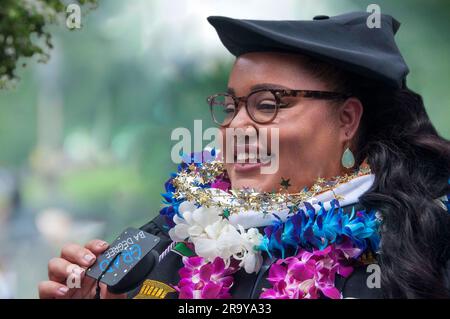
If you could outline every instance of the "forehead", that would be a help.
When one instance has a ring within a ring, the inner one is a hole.
[[[229,78],[228,87],[236,91],[247,91],[249,88],[261,83],[272,83],[293,89],[315,89],[322,85],[320,81],[314,78],[305,68],[305,60],[301,55],[295,54],[271,52],[253,52],[241,55],[234,62]]]

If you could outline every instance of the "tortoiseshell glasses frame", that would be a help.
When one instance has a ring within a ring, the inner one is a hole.
[[[266,124],[272,122],[276,117],[280,108],[284,108],[289,107],[290,103],[283,103],[281,99],[287,97],[295,97],[331,100],[344,100],[352,96],[351,94],[325,91],[303,90],[279,89],[258,89],[245,96],[237,97],[229,93],[220,93],[209,96],[207,99],[213,121],[220,126],[224,127],[229,125],[238,112],[240,102],[244,102],[247,114],[255,122],[259,124]],[[225,115],[225,118],[221,119],[221,115]]]

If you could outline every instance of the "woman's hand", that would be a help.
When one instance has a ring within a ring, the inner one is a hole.
[[[60,299],[74,298],[79,299],[90,298],[94,298],[96,291],[96,280],[89,277],[85,276],[86,269],[94,263],[97,257],[108,248],[109,244],[101,240],[96,239],[89,242],[83,247],[76,244],[69,244],[63,247],[60,257],[51,259],[48,265],[48,274],[49,280],[41,282],[38,289],[40,298],[45,299],[53,298]],[[126,298],[126,294],[117,295],[108,292],[105,284],[100,283],[101,293],[100,295],[102,299],[119,298]]]

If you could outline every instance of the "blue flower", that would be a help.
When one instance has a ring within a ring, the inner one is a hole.
[[[179,214],[178,210],[179,206],[184,200],[178,200],[173,197],[175,190],[174,185],[173,187],[172,180],[176,175],[174,172],[169,179],[165,182],[165,188],[166,192],[161,194],[163,198],[163,202],[166,206],[160,210],[160,215],[164,216],[166,222],[168,227],[171,228],[175,226],[174,221],[173,223],[173,218],[175,214]]]
[[[295,214],[288,217],[284,223],[279,218],[264,229],[264,236],[261,245],[257,248],[266,252],[271,256],[275,255],[283,258],[287,251],[295,254],[299,247],[308,250],[317,249],[322,250],[331,244],[336,243],[340,243],[347,239],[351,241],[353,245],[363,251],[370,247],[374,251],[378,250],[380,240],[378,231],[379,223],[374,210],[367,212],[365,210],[356,212],[353,207],[351,214],[344,213],[337,200],[333,199],[330,203],[330,208],[327,210],[321,202],[318,203],[320,207],[317,212],[315,208],[310,204],[305,201],[305,210],[299,209]]]
[[[178,210],[179,206],[185,199],[175,199],[173,195],[176,190],[172,183],[173,179],[177,176],[177,173],[172,173],[170,178],[165,182],[165,193],[162,193],[164,207],[160,211],[160,215],[164,216],[168,228],[174,227],[173,217],[177,214],[181,217]],[[188,154],[181,154],[182,158],[182,162],[178,165],[177,172],[180,172],[184,170],[189,169],[190,165],[194,165],[194,167],[201,167],[203,162],[209,162],[215,159],[216,153],[215,148],[210,151],[206,151]],[[210,183],[205,183],[207,184],[196,185],[203,188],[207,188],[211,186]]]

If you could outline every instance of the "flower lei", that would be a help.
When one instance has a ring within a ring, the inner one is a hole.
[[[354,211],[345,215],[336,198],[331,201],[329,210],[320,201],[318,210],[304,200],[335,186],[370,172],[370,170],[358,170],[353,174],[327,181],[319,178],[312,188],[293,195],[282,193],[261,193],[248,189],[241,191],[231,190],[229,181],[222,165],[216,160],[214,151],[203,153],[204,162],[191,163],[198,154],[187,157],[177,170],[165,184],[166,193],[162,194],[165,205],[160,212],[166,219],[170,237],[175,242],[180,242],[192,245],[196,255],[189,257],[183,256],[183,266],[179,271],[180,281],[175,288],[179,293],[179,298],[231,298],[230,290],[233,284],[232,274],[243,268],[248,273],[257,273],[263,264],[263,254],[276,261],[271,265],[267,279],[273,286],[269,289],[264,289],[259,298],[293,298],[297,299],[326,297],[331,298],[342,298],[334,283],[336,274],[347,278],[352,272],[354,264],[363,253],[368,251],[377,252],[379,244],[379,235],[378,230],[380,222],[374,211]],[[245,229],[239,225],[232,225],[228,217],[239,208],[245,210],[259,208],[267,215],[266,208],[289,207],[289,215],[284,222],[274,213],[276,220],[270,225],[264,228],[263,234],[256,228]],[[217,201],[211,193],[225,197],[228,201]]]

